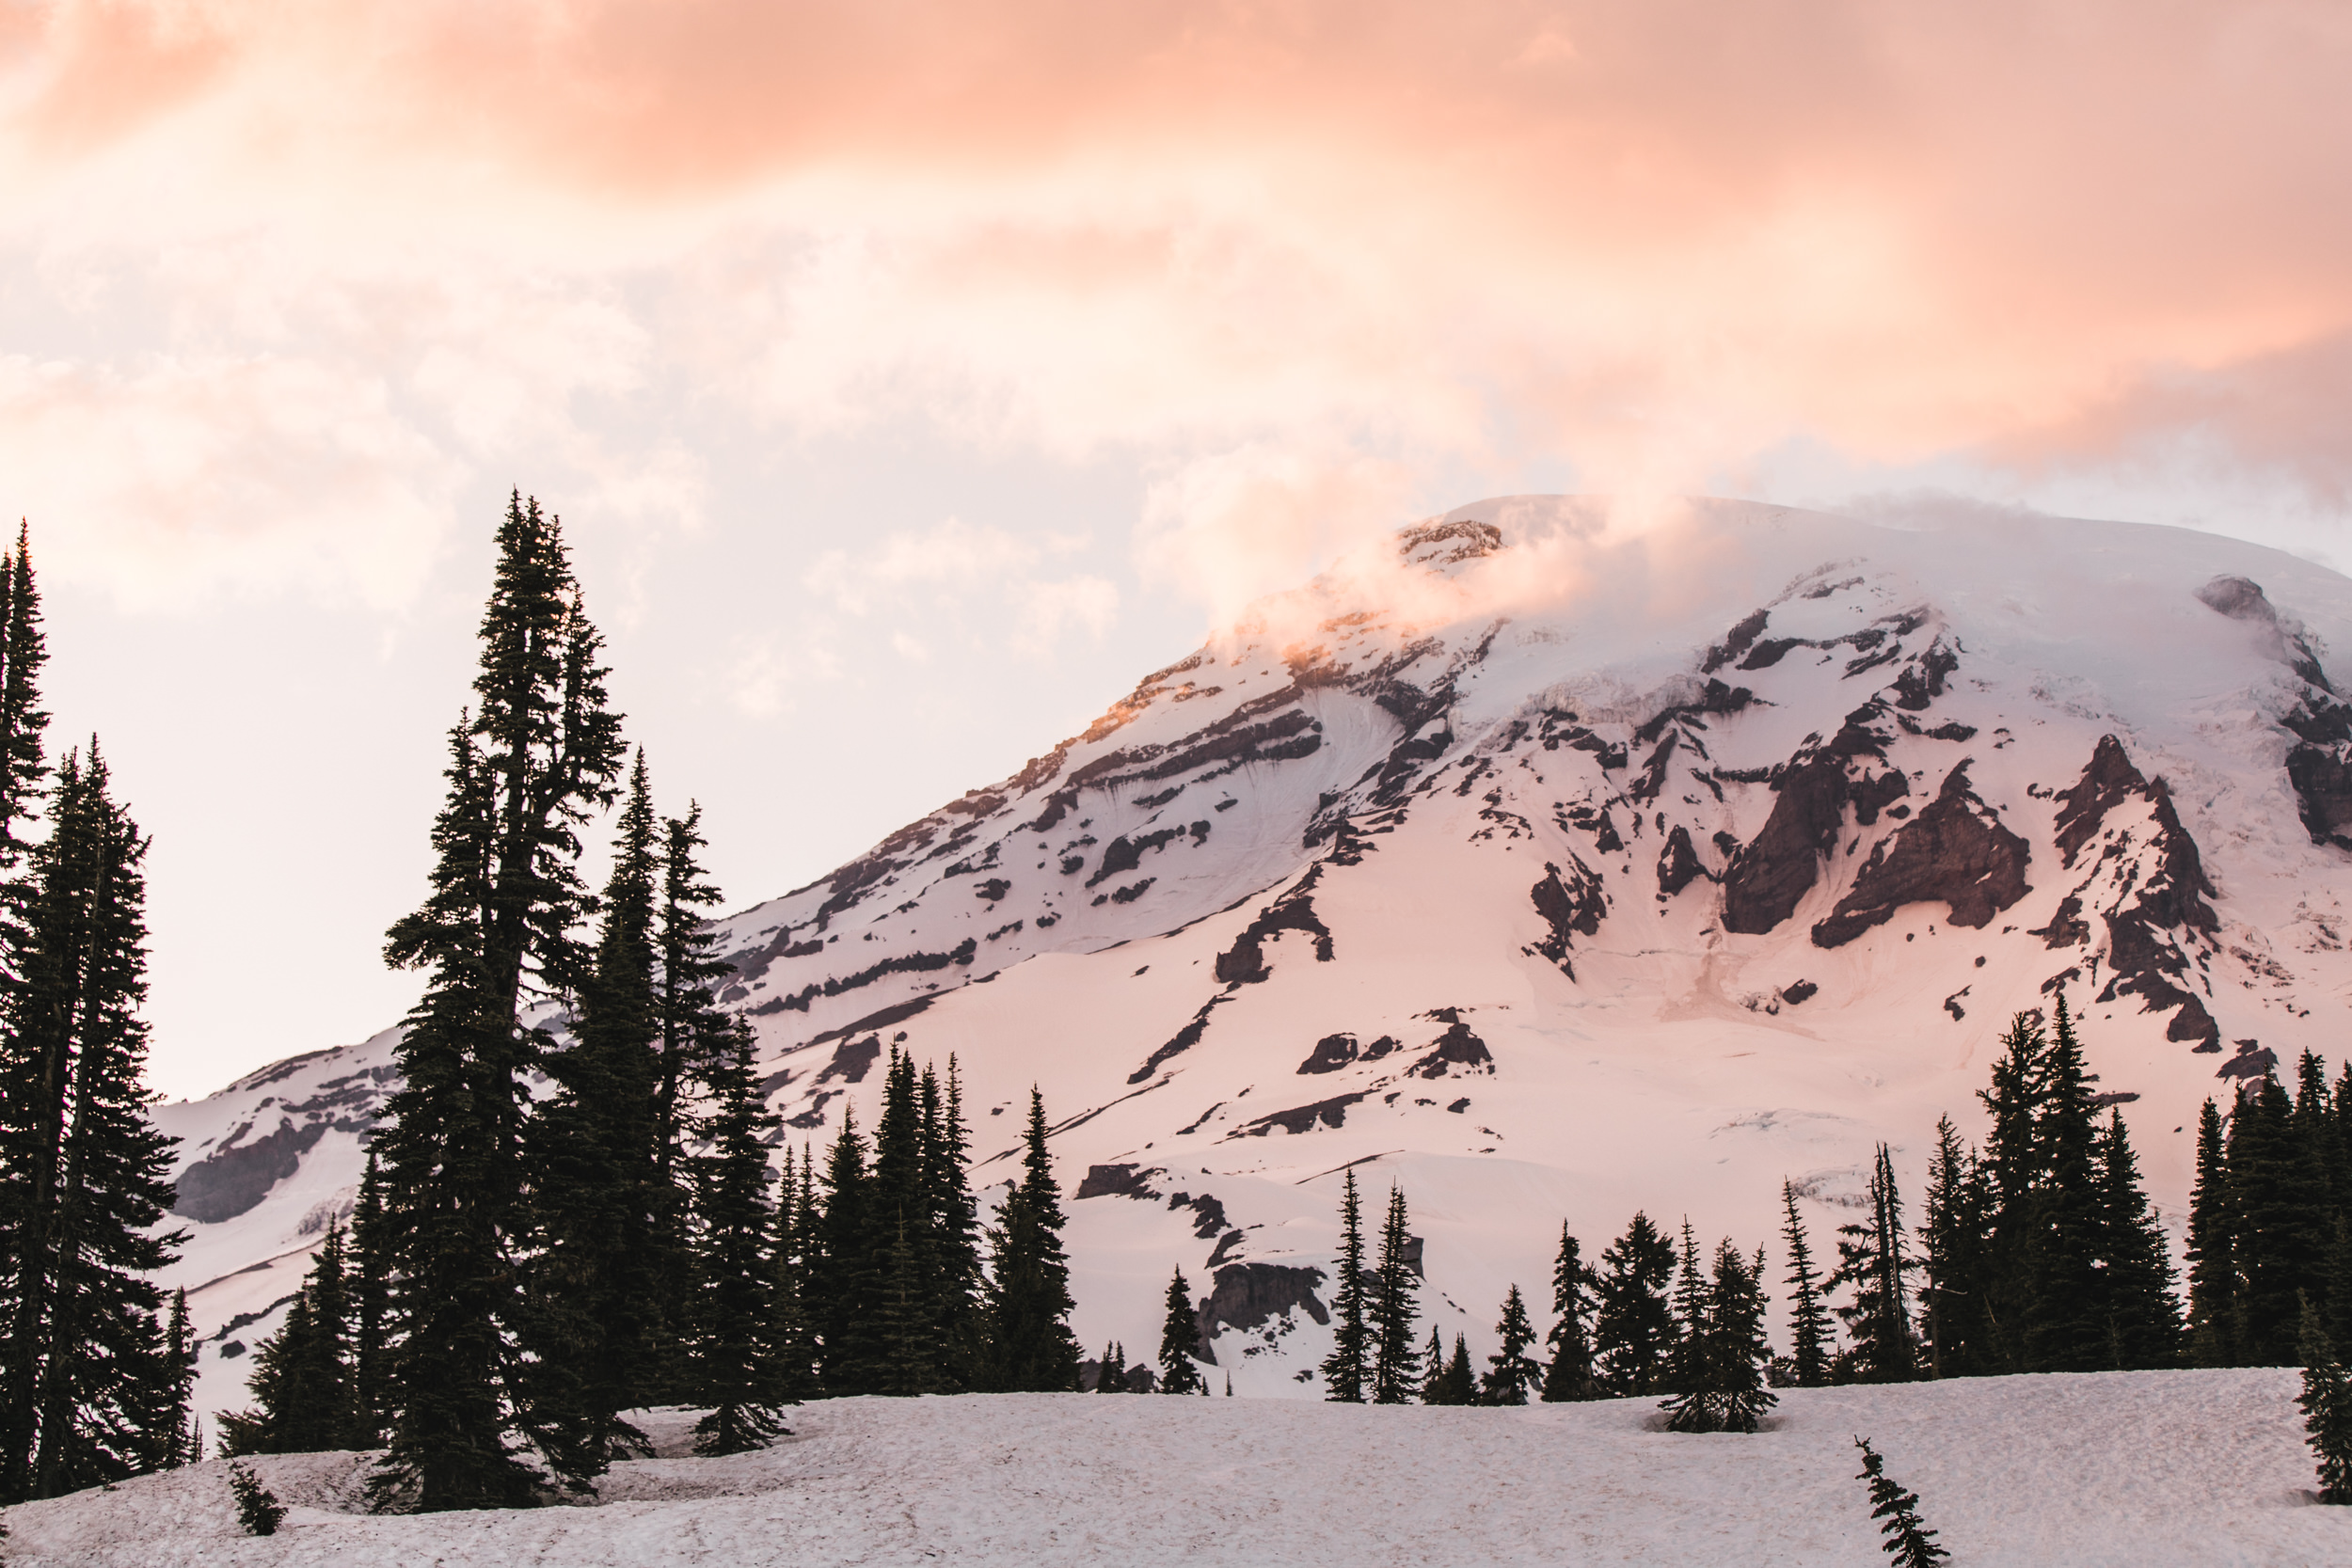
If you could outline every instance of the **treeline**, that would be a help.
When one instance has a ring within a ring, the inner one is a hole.
[[[775,1434],[783,1406],[815,1395],[1074,1386],[1059,1196],[1045,1152],[1043,1106],[1033,1094],[1025,1169],[982,1246],[954,1063],[944,1078],[892,1049],[873,1138],[848,1117],[820,1171],[812,1150],[770,1168],[778,1129],[755,1081],[748,1022],[723,1011],[699,815],[658,816],[642,750],[629,766],[601,654],[555,519],[516,495],[501,527],[471,709],[453,727],[427,901],[388,933],[387,960],[427,976],[397,1053],[403,1080],[374,1137],[349,1234],[331,1232],[280,1331],[257,1353],[254,1409],[221,1418],[232,1451],[385,1447],[372,1483],[377,1506],[436,1510],[531,1504],[553,1486],[585,1490],[613,1461],[650,1451],[625,1412],[664,1402],[707,1407],[696,1435],[702,1452],[736,1452]],[[581,828],[618,803],[611,875],[597,894],[580,879]]]
[[[1776,1354],[1764,1338],[1766,1257],[1723,1241],[1707,1259],[1685,1222],[1678,1244],[1643,1212],[1592,1262],[1564,1226],[1553,1278],[1552,1323],[1540,1361],[1518,1286],[1510,1288],[1494,1333],[1501,1349],[1476,1372],[1460,1334],[1449,1354],[1434,1330],[1425,1348],[1410,1341],[1417,1277],[1405,1261],[1405,1196],[1392,1191],[1375,1260],[1368,1265],[1354,1173],[1343,1186],[1333,1352],[1320,1369],[1331,1401],[1508,1404],[1660,1395],[1677,1430],[1750,1430],[1777,1387],[2052,1371],[2301,1364],[2314,1325],[2334,1344],[2352,1343],[2352,1065],[2329,1086],[2320,1059],[2304,1054],[2294,1096],[2268,1075],[2242,1089],[2227,1120],[2210,1100],[2201,1117],[2197,1182],[2190,1208],[2187,1307],[2122,1118],[2099,1095],[2063,998],[2050,1019],[2020,1013],[2005,1033],[1981,1100],[1992,1125],[1982,1147],[1964,1146],[1948,1117],[1939,1123],[1918,1227],[1910,1226],[1886,1146],[1879,1147],[1856,1218],[1837,1230],[1835,1260],[1818,1259],[1790,1182],[1781,1190],[1788,1346]]]
[[[22,527],[14,549],[0,555],[0,1505],[62,1494],[193,1458],[197,1429],[188,1409],[192,1350],[183,1298],[167,1313],[151,1274],[175,1259],[185,1232],[157,1230],[174,1198],[167,1174],[172,1145],[145,1117],[147,1027],[136,1014],[147,993],[144,863],[150,842],[119,801],[96,737],[50,765],[40,685],[48,656],[27,536]]]

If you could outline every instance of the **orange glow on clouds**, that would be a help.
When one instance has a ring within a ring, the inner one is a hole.
[[[705,508],[691,450],[614,442],[574,411],[581,397],[644,398],[683,381],[712,411],[786,438],[818,438],[911,415],[965,440],[1064,455],[1127,451],[1156,475],[1138,543],[1220,606],[1274,582],[1358,523],[1396,521],[1419,467],[1565,453],[1594,487],[1667,493],[1804,439],[1867,467],[1962,457],[2003,470],[2130,469],[2190,446],[2205,466],[2281,475],[2316,506],[2341,509],[2352,472],[2344,400],[2352,379],[2352,11],[2326,3],[1762,1],[1753,4],[1131,4],[643,0],[298,5],[287,0],[88,0],[0,15],[0,262],[85,323],[110,319],[132,277],[152,326],[146,341],[54,356],[0,346],[0,463],[38,506],[88,519],[93,550],[124,559],[234,540],[235,574],[327,579],[435,538],[453,476],[539,448],[568,454],[601,499],[653,526],[692,526]],[[322,523],[296,488],[325,470],[349,476],[354,501]],[[190,420],[175,442],[135,435]]]

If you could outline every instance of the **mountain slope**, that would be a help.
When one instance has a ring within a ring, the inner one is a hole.
[[[1015,776],[909,825],[824,879],[722,923],[738,973],[725,999],[757,1023],[769,1091],[797,1139],[824,1140],[890,1043],[963,1067],[984,1181],[1009,1171],[1023,1096],[1042,1086],[1072,1204],[1081,1340],[1147,1343],[1172,1262],[1215,1292],[1204,1327],[1241,1391],[1314,1393],[1340,1167],[1406,1188],[1440,1328],[1483,1338],[1506,1284],[1539,1285],[1563,1216],[1596,1248],[1639,1208],[1752,1244],[1771,1235],[1784,1175],[1814,1201],[1817,1229],[1842,1222],[1882,1138],[1914,1194],[1939,1113],[1973,1131],[1992,1040],[2011,1014],[2065,989],[2166,1210],[2185,1201],[2197,1102],[2341,1032],[2352,822],[2352,717],[2326,666],[2352,628],[2352,581],[2279,553],[2205,534],[2131,525],[1981,518],[1941,531],[1735,503],[1698,503],[1634,531],[1587,502],[1528,497],[1466,506],[1269,602]],[[199,1224],[192,1283],[303,1246],[302,1217],[356,1178],[354,1132],[380,1095],[388,1037],[158,1115],[214,1142],[189,1150],[198,1193],[244,1192],[314,1137],[252,1208]],[[283,1263],[199,1292],[199,1322],[216,1325],[290,1288]]]

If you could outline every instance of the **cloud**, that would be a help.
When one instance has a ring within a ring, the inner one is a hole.
[[[628,442],[578,409],[691,405],[707,430],[819,441],[914,417],[977,449],[1140,461],[1155,474],[1143,555],[1218,603],[1331,531],[1396,522],[1401,472],[1486,472],[1564,457],[1595,487],[1663,495],[1802,441],[1867,471],[1955,461],[2018,477],[2176,472],[2185,449],[2226,488],[2257,469],[2324,513],[2345,504],[2338,392],[2352,306],[2352,16],[2320,0],[1996,0],[1959,8],[1904,0],[1681,0],[1100,7],[1065,0],[771,5],[750,0],[557,0],[492,8],[434,0],[303,7],[278,0],[61,0],[0,22],[0,245],[159,303],[151,353],[301,354],[344,382],[326,401],[354,407],[379,383],[410,399],[439,463]],[[119,373],[120,352],[75,349],[67,380]]]

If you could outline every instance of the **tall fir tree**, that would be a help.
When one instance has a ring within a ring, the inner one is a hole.
[[[2324,1302],[2333,1228],[2327,1208],[2324,1178],[2304,1141],[2296,1136],[2292,1101],[2276,1079],[2268,1076],[2242,1093],[2231,1123],[2227,1154],[2235,1231],[2233,1242],[2240,1288],[2234,1323],[2245,1364],[2285,1367],[2300,1362],[2298,1337],[2301,1301]]]
[[[1333,1350],[1320,1366],[1327,1402],[1365,1402],[1370,1370],[1366,1294],[1365,1252],[1359,1195],[1352,1166],[1344,1172],[1341,1209],[1341,1231],[1336,1280],[1331,1307],[1334,1334]]]
[[[601,638],[585,614],[557,521],[516,493],[497,533],[498,565],[481,629],[475,707],[450,734],[449,794],[432,831],[436,861],[425,903],[388,932],[387,961],[428,974],[423,997],[409,1016],[397,1058],[404,1082],[377,1135],[397,1251],[389,1449],[373,1482],[376,1503],[431,1511],[529,1504],[542,1479],[526,1451],[535,1434],[516,1344],[525,1313],[514,1259],[530,1244],[522,1130],[529,1100],[523,1083],[550,1043],[526,1009],[570,994],[586,972],[588,955],[575,932],[590,900],[578,873],[580,827],[614,798],[624,756],[618,717],[607,704]]]
[[[148,1468],[173,1468],[201,1460],[201,1420],[193,1408],[193,1391],[199,1348],[191,1322],[184,1287],[174,1291],[166,1327],[164,1359],[154,1391],[154,1407],[146,1421],[149,1445]]]
[[[1158,1392],[1168,1395],[1196,1395],[1207,1392],[1195,1354],[1199,1337],[1199,1322],[1195,1306],[1181,1266],[1173,1272],[1167,1294],[1166,1310],[1158,1359],[1159,1372]]]
[[[2137,1162],[2120,1112],[2111,1111],[2107,1126],[2100,1134],[2094,1151],[2094,1175],[2100,1201],[2100,1242],[2098,1253],[2107,1343],[2104,1365],[2114,1370],[2163,1369],[2179,1364],[2182,1345],[2181,1311],[2168,1239],[2150,1207],[2140,1182]]]
[[[1026,1130],[1023,1178],[1005,1201],[992,1238],[992,1261],[986,1305],[988,1385],[998,1391],[1060,1391],[1075,1388],[1079,1351],[1066,1321],[1073,1306],[1069,1288],[1067,1259],[1060,1235],[1065,1222],[1050,1157],[1041,1095],[1034,1086]]]
[[[1393,1187],[1383,1224],[1367,1315],[1372,1336],[1371,1402],[1376,1403],[1405,1403],[1411,1398],[1417,1378],[1419,1356],[1414,1345],[1413,1325],[1419,1315],[1418,1276],[1409,1259],[1410,1243],[1406,1200],[1400,1188]]]
[[[1777,1398],[1765,1385],[1771,1351],[1763,1331],[1767,1298],[1760,1286],[1764,1262],[1761,1248],[1751,1259],[1742,1256],[1726,1237],[1716,1249],[1711,1277],[1704,1283],[1694,1313],[1687,1323],[1683,1353],[1677,1358],[1677,1391],[1660,1407],[1668,1417],[1670,1430],[1687,1433],[1753,1433]]]
[[[691,1375],[694,1401],[708,1411],[694,1427],[696,1452],[714,1455],[744,1451],[762,1445],[782,1429],[773,1402],[777,1381],[773,1301],[774,1275],[770,1243],[775,1228],[765,1135],[781,1124],[759,1098],[753,1069],[755,1040],[747,1022],[738,1025],[733,1053],[710,1072],[713,1100],[709,1151],[694,1164],[692,1237],[696,1306],[691,1320]]]
[[[279,1330],[256,1348],[254,1371],[247,1385],[258,1407],[245,1412],[222,1412],[217,1418],[223,1456],[336,1450],[358,1446],[364,1428],[358,1402],[350,1341],[351,1292],[342,1229],[331,1226]]]
[[[2029,1204],[2022,1340],[2026,1370],[2073,1371],[2099,1370],[2108,1365],[2106,1281],[2100,1261],[2106,1228],[2096,1168],[2097,1130],[2090,1074],[2061,990],[2035,1085],[2034,1150],[2036,1172]]]
[[[1468,1402],[1467,1399],[1454,1397],[1453,1384],[1448,1380],[1444,1348],[1439,1329],[1434,1323],[1430,1328],[1428,1343],[1421,1354],[1421,1373],[1418,1397],[1424,1405],[1438,1405]],[[1464,1363],[1467,1370],[1467,1350]]]
[[[353,1340],[354,1402],[359,1425],[355,1447],[373,1448],[381,1442],[389,1403],[388,1343],[392,1242],[384,1201],[379,1161],[372,1148],[367,1157],[352,1217],[350,1240]]]
[[[95,738],[86,760],[71,752],[58,769],[48,804],[51,834],[25,854],[21,877],[9,882],[5,987],[0,989],[0,1227],[7,1275],[0,1288],[10,1319],[0,1347],[0,1503],[51,1496],[118,1479],[147,1466],[169,1436],[150,1427],[166,1417],[156,1394],[167,1352],[153,1272],[173,1259],[186,1232],[157,1229],[174,1196],[166,1176],[174,1144],[149,1122],[142,1081],[149,1031],[137,1013],[146,997],[145,859],[149,842],[111,794],[108,771]],[[29,680],[38,664],[17,641],[32,593],[21,548],[9,575],[8,640]],[[23,783],[24,754],[10,752],[6,791]],[[16,666],[0,682],[0,706],[27,698],[12,695]],[[4,754],[23,733],[0,737]]]
[[[1602,1252],[1597,1290],[1597,1303],[1594,1340],[1598,1385],[1609,1397],[1639,1396],[1661,1391],[1675,1338],[1675,1324],[1666,1291],[1675,1273],[1675,1246],[1638,1211],[1625,1234]]]
[[[779,1184],[769,1253],[770,1316],[766,1338],[769,1350],[768,1401],[778,1405],[799,1403],[818,1396],[820,1386],[818,1377],[818,1347],[807,1298],[805,1263],[813,1231],[813,1158],[804,1153],[797,1165],[787,1144],[784,1169]]]
[[[1949,1117],[1940,1117],[1925,1196],[1921,1239],[1920,1337],[1924,1343],[1927,1376],[1940,1378],[1979,1374],[1994,1370],[1991,1328],[1985,1315],[1988,1297],[1986,1237],[1991,1222],[1989,1187],[1973,1152],[1963,1146]]]
[[[1591,1319],[1595,1308],[1593,1291],[1597,1277],[1581,1259],[1580,1243],[1564,1223],[1553,1275],[1553,1312],[1556,1320],[1545,1341],[1549,1354],[1541,1397],[1545,1402],[1581,1401],[1597,1397]]]
[[[937,1385],[934,1351],[941,1314],[934,1298],[939,1272],[931,1243],[932,1203],[925,1184],[927,1166],[919,1085],[913,1060],[893,1046],[884,1078],[882,1114],[877,1123],[869,1194],[874,1225],[863,1271],[874,1293],[876,1311],[868,1323],[861,1325],[861,1387],[879,1394],[912,1395],[932,1390]]]
[[[933,1342],[937,1348],[935,1381],[941,1391],[964,1392],[973,1386],[979,1356],[980,1328],[978,1307],[981,1276],[978,1219],[968,1180],[968,1134],[962,1121],[961,1081],[957,1060],[951,1053],[944,1085],[930,1063],[925,1066],[920,1086],[923,1191],[926,1212]]]
[[[1709,1288],[1688,1215],[1682,1222],[1678,1268],[1671,1297],[1673,1338],[1668,1354],[1664,1389],[1675,1392],[1687,1392],[1704,1380],[1703,1364],[1707,1355],[1707,1312]]]
[[[601,930],[593,964],[580,981],[570,1048],[544,1053],[543,1069],[555,1086],[526,1121],[524,1144],[532,1251],[523,1271],[522,1342],[531,1354],[522,1372],[534,1438],[558,1474],[576,1485],[600,1474],[615,1460],[651,1452],[648,1441],[620,1412],[656,1402],[675,1327],[659,1314],[667,1275],[657,1248],[666,1204],[655,1158],[655,901],[659,873],[655,816],[644,753],[638,751],[619,814],[611,871],[600,900]]]
[[[1483,1402],[1492,1405],[1523,1405],[1542,1387],[1544,1368],[1526,1354],[1534,1341],[1534,1332],[1517,1284],[1510,1285],[1495,1331],[1500,1346],[1482,1380]]]
[[[21,869],[27,845],[27,829],[38,816],[38,804],[49,773],[43,745],[49,716],[40,705],[40,673],[48,659],[39,588],[30,561],[28,529],[22,523],[14,550],[0,556],[0,878],[11,878]]]
[[[1870,1218],[1839,1227],[1839,1265],[1825,1283],[1825,1290],[1851,1289],[1853,1302],[1835,1309],[1846,1324],[1851,1344],[1839,1364],[1844,1380],[1870,1383],[1906,1382],[1917,1376],[1917,1348],[1910,1317],[1907,1277],[1918,1268],[1910,1252],[1889,1151],[1883,1143],[1878,1148],[1867,1193]]]
[[[2237,1327],[2239,1290],[2235,1254],[2235,1223],[2220,1115],[2209,1097],[2200,1109],[2194,1179],[2190,1196],[2186,1252],[2188,1266],[2188,1357],[2195,1366],[2212,1368],[2235,1366],[2240,1360]]]
[[[1790,1291],[1790,1350],[1787,1371],[1788,1383],[1799,1387],[1820,1386],[1827,1383],[1835,1348],[1835,1330],[1821,1293],[1821,1278],[1814,1262],[1806,1230],[1797,1206],[1795,1186],[1785,1178],[1783,1187],[1785,1219],[1782,1232],[1788,1258],[1788,1272],[1785,1281]]]

